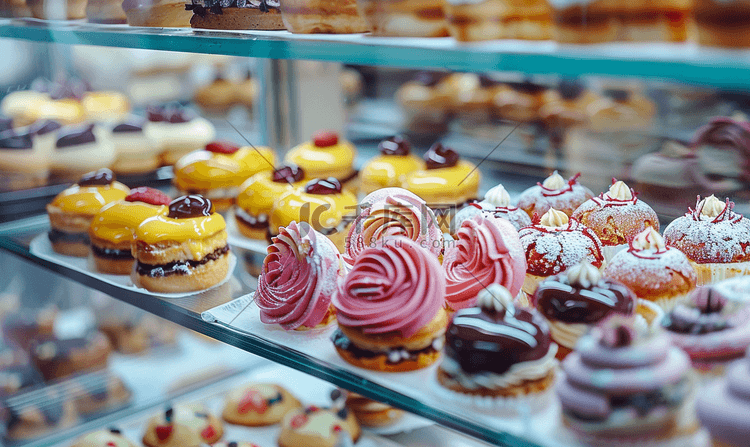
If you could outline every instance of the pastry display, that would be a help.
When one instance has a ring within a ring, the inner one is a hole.
[[[215,139],[215,128],[208,120],[194,115],[190,110],[171,106],[148,107],[147,112],[148,120],[144,127],[145,135],[153,141],[162,152],[161,157],[164,164],[173,165],[183,156],[193,151],[202,149],[209,143]]]
[[[600,270],[589,263],[585,261],[540,283],[531,302],[549,323],[552,340],[559,345],[558,358],[563,359],[572,351],[580,338],[590,329],[611,315],[616,314],[631,316],[635,314],[637,306],[637,299],[634,293],[618,282],[602,277]]]
[[[116,409],[125,406],[130,400],[132,396],[131,392],[120,378],[113,375],[105,374],[88,374],[74,380],[73,384],[76,407],[80,415],[92,415]]]
[[[133,250],[133,255],[137,262],[132,274],[133,283],[154,292],[189,292],[203,290],[211,287],[226,279],[229,267],[229,247],[227,243],[226,224],[222,216],[214,211],[211,201],[199,195],[190,195],[177,198],[169,204],[169,211],[167,215],[158,215],[143,222],[136,230],[136,240]]]
[[[450,86],[451,109],[455,114],[459,121],[467,126],[489,123],[492,113],[492,99],[499,91],[509,88],[485,75],[479,75],[471,73],[455,73],[448,76],[445,81],[446,86]]]
[[[269,232],[269,218],[275,202],[285,193],[305,185],[303,170],[295,165],[285,165],[269,173],[264,171],[254,175],[240,186],[240,192],[236,200],[237,204],[234,210],[234,215],[238,228],[243,235],[251,239],[264,240],[270,239]]]
[[[38,143],[40,138],[31,133],[20,134],[15,130],[10,129],[0,132],[0,188],[7,189],[23,189],[37,187],[45,184],[49,173],[51,162],[51,148]]]
[[[516,230],[508,221],[484,215],[464,221],[457,233],[455,242],[447,246],[442,266],[446,276],[446,304],[453,311],[473,306],[480,291],[491,284],[498,284],[508,289],[514,297],[519,293],[524,282],[526,267],[522,245]]]
[[[639,298],[656,303],[665,311],[669,311],[678,303],[685,300],[690,292],[696,287],[697,277],[695,270],[685,255],[677,249],[666,245],[661,235],[652,228],[647,228],[632,241],[628,250],[621,251],[610,260],[604,271],[604,276],[613,279],[622,283],[634,292]]]
[[[500,39],[504,37],[504,29],[499,25],[507,8],[503,0],[448,0],[445,12],[449,30],[451,36],[460,42],[482,41]]]
[[[268,253],[264,261],[255,296],[255,302],[259,308],[261,321],[267,324],[278,324],[287,330],[303,330],[326,326],[335,320],[335,314],[331,301],[339,279],[345,272],[336,246],[324,235],[316,231],[307,223],[292,222],[287,226],[279,229],[279,234],[273,238],[273,242],[267,249]]]
[[[357,199],[351,192],[344,190],[338,180],[334,178],[312,180],[302,187],[283,193],[274,204],[270,215],[269,230],[271,236],[279,235],[279,228],[287,226],[292,222],[308,222],[313,229],[328,237],[342,254],[346,249],[346,239],[357,209]]]
[[[360,33],[370,31],[366,20],[358,13],[356,0],[284,0],[281,4],[282,17],[284,24],[289,31],[296,34],[341,34]]]
[[[96,331],[86,336],[77,338],[61,339],[53,337],[47,338],[37,338],[31,344],[29,350],[33,362],[47,381],[69,376],[82,371],[101,369],[105,367],[112,349],[106,336]]]
[[[404,111],[406,128],[409,132],[431,136],[448,131],[448,120],[450,112],[451,98],[443,83],[448,78],[448,73],[423,71],[418,73],[413,79],[400,87],[396,93],[396,100]]]
[[[52,0],[26,0],[27,5],[31,11],[32,17],[39,19],[54,20],[78,20],[86,18],[86,10],[87,0],[66,0],[64,3],[55,5]]]
[[[444,11],[447,4],[447,0],[420,0],[414,1],[392,0],[357,0],[360,14],[366,21],[373,35],[382,36],[405,37],[440,37],[449,36]]]
[[[643,152],[643,139],[627,133],[642,132],[651,128],[656,111],[656,105],[646,96],[631,89],[604,89],[601,97],[589,104],[586,109],[588,116],[588,126],[592,131],[601,133],[595,141],[608,142],[611,146],[613,134],[618,137],[615,147],[626,152]]]
[[[408,141],[403,137],[395,136],[382,141],[378,146],[380,155],[371,159],[365,164],[360,173],[361,181],[361,189],[366,195],[382,188],[400,186],[407,175],[422,168],[422,161],[417,157],[410,154],[411,147]]]
[[[114,91],[97,91],[93,92],[88,92],[84,93],[81,99],[81,104],[87,119],[94,122],[115,123],[123,120],[130,111],[130,103],[126,95],[122,93]],[[115,5],[120,9],[120,5]]]
[[[47,102],[52,99],[45,93],[32,90],[20,90],[9,92],[0,103],[0,109],[3,115],[11,118],[10,124],[14,126],[26,126],[31,124],[40,119],[41,119],[42,109]]]
[[[747,356],[729,367],[725,378],[711,384],[702,390],[696,406],[698,418],[711,435],[711,439],[713,447],[740,447],[747,443],[750,436],[750,397],[746,391],[750,385],[750,349]]]
[[[608,192],[603,193],[586,201],[573,212],[572,217],[595,232],[604,247],[604,258],[608,261],[618,252],[628,247],[629,243],[640,233],[648,228],[652,228],[658,232],[660,226],[658,217],[650,206],[637,198],[637,194],[623,182],[614,180]]]
[[[189,154],[181,158],[174,166],[174,178],[173,182],[181,195],[198,194],[210,199],[219,213],[228,210],[234,203],[240,191],[240,185],[252,176],[260,172],[272,171],[275,163],[275,155],[272,149],[265,147],[255,148],[237,146],[230,142],[216,141],[206,145],[205,150],[200,150]]]
[[[127,17],[127,22],[129,26],[152,27],[190,27],[190,21],[193,15],[191,11],[186,10],[184,0],[123,0],[122,7]],[[212,140],[213,136],[206,139]]]
[[[190,10],[194,13],[190,21],[191,28],[245,30],[249,29],[266,30],[286,30],[280,10],[280,0],[234,0],[230,2],[210,0],[193,0],[190,4],[186,5],[186,9]]]
[[[9,416],[6,424],[5,439],[20,441],[37,438],[49,433],[74,426],[80,421],[73,401],[67,397],[62,389],[54,387],[49,387],[40,390],[36,393],[34,402],[29,405],[18,408],[11,407],[6,410]]]
[[[394,372],[409,371],[427,367],[438,359],[443,345],[443,337],[448,320],[444,307],[446,282],[437,258],[423,249],[416,243],[404,237],[394,237],[362,252],[343,281],[339,285],[333,301],[339,326],[333,337],[334,346],[343,359],[356,366],[377,371]]]
[[[153,348],[175,345],[177,340],[178,326],[153,315],[144,313],[137,313],[137,317],[124,318],[121,313],[110,316],[102,316],[102,312],[97,310],[98,319],[97,328],[108,337],[114,350],[124,354],[137,354]]]
[[[506,10],[501,19],[501,25],[505,39],[540,40],[548,40],[552,38],[553,28],[552,9],[547,1],[531,0],[504,0]]]
[[[89,231],[93,218],[101,209],[105,205],[124,199],[130,192],[129,188],[115,180],[114,174],[108,168],[86,174],[74,185],[57,195],[51,203],[47,205],[47,210],[50,220],[49,238],[53,249],[58,253],[65,255],[83,257],[88,256],[90,243]]]
[[[84,435],[77,439],[71,447],[137,447],[134,443],[124,436],[118,428],[112,427],[112,428],[95,431]]]
[[[322,131],[313,135],[312,141],[303,143],[288,151],[284,159],[285,163],[299,166],[303,170],[306,180],[321,179],[332,177],[338,180],[345,189],[357,192],[357,172],[352,165],[357,154],[355,147],[347,141],[339,140],[339,136],[333,131]]]
[[[354,415],[361,426],[368,427],[382,427],[389,426],[399,421],[405,415],[404,411],[365,397],[355,393],[346,393],[346,406]]]
[[[6,398],[31,387],[38,386],[43,383],[43,378],[37,369],[32,365],[28,363],[28,358],[25,358],[24,363],[20,363],[9,365],[3,365],[0,369],[0,398]],[[7,351],[0,353],[0,355],[4,355]]]
[[[189,404],[170,407],[150,419],[142,440],[143,444],[148,447],[199,447],[205,444],[212,444],[220,440],[223,435],[223,425],[221,421],[207,411],[201,404]]]
[[[542,217],[551,207],[562,212],[569,216],[582,204],[593,197],[593,193],[587,188],[577,181],[581,174],[577,174],[566,181],[556,170],[555,172],[542,182],[534,186],[523,191],[518,201],[517,206],[527,212],[529,217],[533,217],[535,213]]]
[[[517,231],[525,227],[530,226],[532,222],[528,214],[523,210],[510,204],[510,197],[502,184],[498,184],[486,193],[483,200],[479,202],[470,203],[457,212],[452,221],[453,231],[457,232],[460,229],[463,222],[470,219],[479,214],[487,214],[497,218],[507,220]],[[454,232],[451,236],[455,236]]]
[[[716,376],[724,373],[726,364],[743,356],[750,344],[750,305],[746,303],[724,295],[711,285],[698,288],[690,294],[686,302],[677,304],[664,318],[663,324],[674,344],[684,350],[690,357],[695,369],[702,373]]]
[[[116,159],[111,167],[114,172],[124,174],[139,174],[153,171],[160,166],[161,162],[159,158],[160,148],[144,131],[145,120],[137,118],[132,118],[116,125],[111,129],[110,138],[116,153]]]
[[[663,0],[653,4],[642,2],[624,2],[620,13],[621,29],[619,40],[641,42],[683,42],[687,40],[693,6],[693,2],[682,0]]]
[[[286,414],[303,406],[289,391],[278,385],[266,383],[253,383],[232,390],[227,396],[226,403],[222,415],[223,419],[228,423],[249,426],[265,426],[280,423]]]
[[[691,209],[683,216],[673,221],[664,231],[665,243],[685,253],[698,274],[698,285],[711,284],[736,276],[750,274],[750,221],[734,211],[734,203],[727,199],[724,203],[712,195],[702,200],[698,197],[695,209]]]
[[[508,290],[497,284],[491,284],[481,290],[476,298],[476,307],[465,308],[455,313],[446,332],[445,355],[437,371],[437,378],[440,385],[457,394],[492,399],[492,403],[501,408],[505,404],[512,404],[508,408],[520,409],[525,406],[537,411],[546,401],[541,397],[554,385],[557,346],[551,342],[549,325],[535,309],[518,308],[513,305],[513,297]]]
[[[550,0],[555,25],[554,30],[554,37],[557,42],[568,44],[594,44],[614,41],[618,39],[621,29],[620,15],[624,6],[615,0],[585,0],[581,1],[561,0]]]
[[[194,102],[201,107],[201,109],[209,113],[224,114],[235,104],[235,85],[231,80],[227,79],[219,72],[215,76],[212,82],[197,89],[193,98]],[[199,15],[197,11],[202,10],[208,15],[207,9],[199,4],[185,6],[193,8],[194,16]],[[222,9],[219,5],[217,10]]]
[[[87,0],[86,10],[86,14],[88,21],[93,23],[114,24],[123,24],[127,23],[127,17],[122,7],[122,2],[119,0]]]
[[[746,16],[749,6],[746,1],[735,1],[728,3],[712,0],[698,0],[692,3],[692,13],[697,31],[697,40],[700,45],[715,47],[746,48],[750,45],[750,41],[743,31],[749,24]]]
[[[437,219],[425,202],[415,195],[401,188],[384,188],[371,193],[362,200],[360,211],[350,228],[346,243],[346,250],[343,258],[348,264],[353,264],[357,258],[366,248],[374,246],[381,241],[388,241],[391,237],[400,236],[407,237],[437,257],[443,253],[443,235],[440,229]]]
[[[700,171],[711,177],[744,182],[750,180],[750,162],[748,162],[746,141],[750,138],[750,123],[741,116],[728,117],[720,116],[712,119],[696,131],[690,143],[685,145],[690,147],[689,151],[692,155],[697,152]],[[717,190],[716,186],[701,192]]]
[[[310,406],[287,413],[282,422],[278,442],[279,447],[333,447],[344,445],[340,443],[342,436],[348,436],[352,444],[360,438],[361,430],[353,413],[346,408],[343,394],[337,389],[331,392],[335,404],[329,408],[322,408],[315,406]]]
[[[114,146],[109,136],[109,131],[100,125],[90,124],[61,129],[57,136],[52,157],[51,170],[69,176],[76,176],[98,168],[110,166],[117,158]]]
[[[495,116],[500,119],[523,123],[532,123],[538,119],[539,115],[539,110],[544,103],[544,99],[546,92],[546,87],[527,81],[519,83],[512,83],[507,85],[511,88],[498,89],[493,97],[491,105]]]
[[[29,351],[31,344],[35,339],[43,337],[51,337],[53,333],[53,328],[57,310],[55,307],[47,307],[37,311],[25,310],[20,310],[9,314],[4,317],[0,326],[2,333],[2,340],[11,347],[18,347],[25,351]]]
[[[402,186],[422,198],[438,217],[443,232],[450,232],[452,214],[454,210],[469,201],[477,198],[481,174],[474,164],[460,159],[458,153],[451,149],[443,147],[441,143],[435,143],[425,155],[425,169],[414,172],[407,176]]]
[[[694,388],[688,356],[680,349],[671,345],[664,331],[639,331],[633,328],[634,318],[611,317],[579,341],[574,352],[561,363],[565,378],[556,389],[562,405],[564,424],[582,437],[585,442],[602,443],[611,440],[634,444],[657,440],[664,440],[691,433],[695,428],[685,413]],[[599,379],[605,374],[608,380]]]
[[[570,218],[565,214],[552,208],[540,218],[535,219],[533,225],[520,230],[519,235],[526,256],[527,272],[522,288],[528,297],[533,297],[540,282],[549,277],[560,273],[584,261],[588,262],[597,269],[602,267],[604,260],[601,242],[594,232],[574,218]]]
[[[135,233],[139,225],[147,219],[159,215],[166,215],[171,199],[165,194],[160,191],[146,187],[134,188],[123,200],[107,204],[93,217],[89,230],[89,237],[91,244],[91,257],[96,270],[105,273],[123,275],[129,275],[133,267],[134,259],[131,252],[132,247],[135,242]]]

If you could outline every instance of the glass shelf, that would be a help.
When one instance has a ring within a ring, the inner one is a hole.
[[[78,271],[41,258],[30,251],[29,244],[33,238],[49,230],[49,222],[46,215],[0,224],[0,247],[30,262],[178,324],[230,345],[317,377],[336,385],[386,403],[432,420],[442,425],[498,446],[519,447],[533,447],[538,445],[519,436],[517,432],[530,433],[526,424],[509,424],[500,418],[469,412],[452,410],[450,405],[442,405],[428,396],[421,398],[410,396],[368,379],[367,375],[291,348],[258,335],[238,330],[230,325],[207,322],[201,317],[202,313],[252,292],[257,281],[245,270],[241,261],[229,282],[208,291],[176,299],[161,298],[133,290],[124,289]],[[252,253],[238,248],[232,248],[238,258],[252,257]],[[516,435],[507,433],[508,427],[515,428]],[[559,447],[558,443],[550,444],[544,442],[551,447]]]
[[[365,35],[295,35],[287,32],[241,31],[205,31],[180,28],[171,29],[130,27],[126,25],[100,25],[81,22],[52,22],[30,19],[1,19],[0,24],[0,37],[41,42],[160,50],[277,59],[300,59],[344,62],[350,64],[420,68],[435,68],[477,72],[498,71],[512,71],[533,74],[557,74],[566,76],[607,75],[671,80],[723,88],[750,88],[750,51],[703,48],[690,44],[650,43],[643,44],[619,43],[587,46],[559,45],[553,42],[503,41],[469,44],[460,44],[449,38],[430,39],[410,38],[384,38]]]

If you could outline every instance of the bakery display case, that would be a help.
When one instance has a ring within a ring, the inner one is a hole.
[[[566,447],[584,445],[742,445],[747,380],[750,238],[748,180],[748,52],[738,44],[700,21],[695,32],[690,5],[668,1],[653,15],[632,6],[624,14],[604,0],[588,5],[603,21],[589,24],[584,8],[564,2],[345,1],[325,20],[312,19],[314,1],[115,2],[117,16],[91,0],[84,14],[77,2],[30,1],[2,5],[0,83],[3,91],[0,146],[0,261],[9,268],[1,305],[3,344],[0,418],[8,445],[94,445],[142,440],[148,446],[207,444],[305,446],[477,445]],[[421,19],[404,31],[399,3],[410,3]],[[726,415],[703,395],[723,398],[736,414]]]

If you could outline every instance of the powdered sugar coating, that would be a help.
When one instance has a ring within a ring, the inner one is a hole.
[[[702,203],[699,196],[696,209],[673,221],[664,231],[664,237],[667,243],[685,253],[690,260],[699,264],[714,263],[733,263],[750,261],[750,220],[733,211],[734,203],[727,200],[725,210],[716,217],[711,217],[702,213],[700,207]]]
[[[661,297],[669,297],[686,294],[696,287],[697,277],[696,272],[685,255],[680,251],[671,247],[666,247],[666,250],[659,252],[651,250],[639,250],[631,247],[627,250],[624,250],[615,255],[607,265],[604,271],[604,276],[622,283],[632,290],[640,298],[651,300]]]
[[[522,209],[531,217],[536,213],[541,216],[551,208],[553,208],[563,212],[569,216],[583,203],[593,197],[593,192],[578,182],[578,178],[581,174],[575,174],[561,189],[549,189],[540,184],[527,189],[522,193],[518,201],[517,206]]]
[[[572,218],[565,226],[555,228],[547,227],[537,224],[521,229],[519,233],[526,257],[528,274],[539,276],[553,276],[584,261],[588,262],[597,268],[601,267],[603,262],[602,245],[595,233]]]
[[[494,207],[483,200],[482,202],[472,203],[462,208],[454,217],[451,223],[456,232],[460,229],[463,222],[472,218],[480,214],[488,215],[505,220],[511,223],[518,232],[520,229],[531,225],[531,220],[527,213],[519,208],[511,206],[505,207]]]

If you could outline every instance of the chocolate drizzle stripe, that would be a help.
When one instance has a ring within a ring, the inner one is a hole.
[[[207,255],[202,259],[197,261],[193,260],[171,262],[171,263],[160,265],[151,265],[139,262],[137,263],[136,270],[138,275],[147,276],[154,278],[178,275],[191,274],[190,270],[207,263],[218,259],[225,255],[229,250],[229,246],[225,245],[224,247],[217,249],[213,252]]]
[[[384,352],[376,352],[360,348],[353,344],[339,328],[333,334],[331,338],[335,346],[348,352],[358,358],[373,358],[385,355],[388,356],[388,353]],[[406,350],[409,356],[409,358],[404,360],[415,360],[420,354],[431,354],[437,352],[433,345],[431,345],[420,350]],[[395,364],[388,359],[386,363]],[[398,363],[405,359],[400,359]]]
[[[82,243],[89,244],[90,242],[89,236],[86,232],[78,233],[69,233],[54,229],[50,229],[48,234],[49,238],[52,243],[60,242],[69,243]]]
[[[116,260],[133,260],[132,254],[130,250],[123,250],[104,248],[92,245],[92,252],[96,257],[109,259]]]

